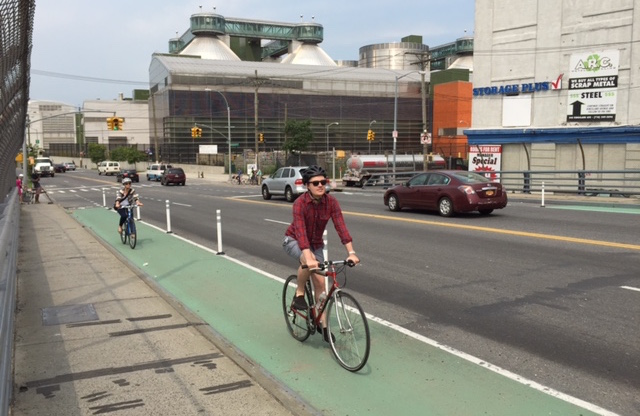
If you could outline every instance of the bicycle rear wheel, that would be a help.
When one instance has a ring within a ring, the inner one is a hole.
[[[305,341],[309,337],[311,332],[308,323],[308,310],[296,310],[291,307],[296,292],[297,282],[297,275],[291,275],[286,279],[283,290],[282,303],[284,315],[289,333],[297,340],[301,342]]]
[[[370,334],[367,320],[363,310],[356,300],[348,293],[341,291],[337,291],[329,300],[327,307],[327,329],[334,335],[335,341],[330,336],[330,345],[333,353],[341,366],[346,369],[353,372],[360,370],[366,364],[370,351]]]
[[[128,222],[129,224],[129,244],[132,249],[136,248],[137,236],[135,223],[133,219],[134,218],[129,218]]]

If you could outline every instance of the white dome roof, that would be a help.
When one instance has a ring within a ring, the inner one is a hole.
[[[234,61],[240,61],[240,59],[225,43],[218,38],[210,36],[197,36],[179,53],[182,55],[194,55],[199,56],[203,59]]]
[[[283,64],[314,65],[329,66],[337,66],[337,65],[328,54],[315,44],[302,44],[292,53],[285,57],[282,61]]]

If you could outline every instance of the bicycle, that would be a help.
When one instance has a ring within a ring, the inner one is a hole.
[[[137,233],[134,219],[133,214],[133,210],[135,207],[135,205],[130,205],[121,209],[127,209],[127,217],[125,222],[122,227],[122,231],[120,235],[122,243],[126,244],[128,240],[131,249],[134,249],[136,247],[137,237]]]
[[[344,261],[326,261],[317,268],[310,269],[314,272],[331,278],[330,288],[326,298],[316,305],[311,278],[307,281],[305,289],[305,297],[309,306],[307,310],[299,310],[292,307],[297,285],[297,275],[291,275],[286,279],[283,290],[282,302],[286,322],[289,333],[298,341],[303,342],[320,328],[320,319],[326,310],[327,329],[332,334],[329,338],[329,343],[333,354],[341,366],[350,371],[355,372],[363,368],[368,359],[370,351],[370,335],[368,323],[363,309],[352,295],[342,290],[346,283],[346,265],[353,267],[355,263]],[[337,278],[339,274],[344,274],[344,284],[340,285]]]

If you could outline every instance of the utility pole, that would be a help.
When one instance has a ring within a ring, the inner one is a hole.
[[[260,168],[258,165],[259,143],[258,118],[258,105],[259,107],[258,93],[259,87],[263,84],[269,79],[265,78],[259,78],[257,69],[255,72],[255,78],[251,79],[253,83],[255,88],[254,93],[254,133],[255,155],[255,161],[256,167]]]
[[[430,65],[430,52],[424,52],[419,54],[415,54],[419,61],[412,63],[420,66],[421,84],[421,93],[422,115],[422,126],[423,128],[421,137],[427,137],[428,132],[427,129],[427,103],[426,92],[425,75]],[[426,172],[428,165],[428,154],[430,153],[429,144],[425,141],[423,145],[423,159],[424,169]]]

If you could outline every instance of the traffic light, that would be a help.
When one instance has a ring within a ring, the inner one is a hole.
[[[113,130],[114,128],[114,118],[112,118],[110,117],[106,119],[107,123],[107,126],[108,130]]]
[[[370,129],[368,130],[367,139],[368,141],[372,141],[373,133],[374,132]]]
[[[191,130],[191,134],[192,138],[198,137],[197,136],[197,132],[198,128],[196,127],[192,127]]]
[[[197,136],[195,137],[201,138],[202,136],[202,129],[198,127],[197,130]]]
[[[122,130],[123,128],[123,118],[118,117],[114,117],[112,118],[113,130]]]
[[[259,142],[262,143],[264,142],[264,135],[263,133],[259,133]]]
[[[371,141],[374,141],[375,139],[375,132],[373,131],[371,131]]]

